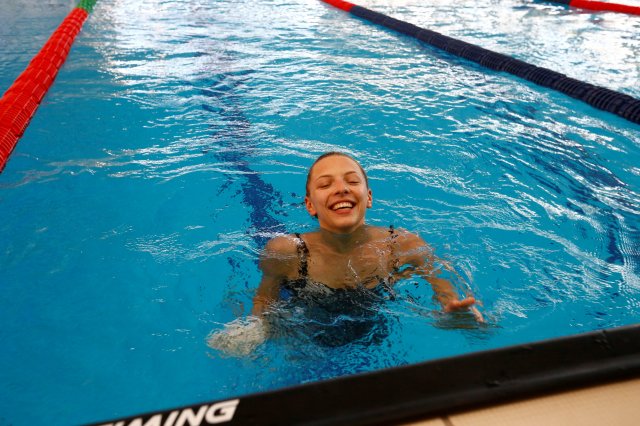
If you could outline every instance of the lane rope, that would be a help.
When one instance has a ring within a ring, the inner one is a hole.
[[[596,11],[607,11],[630,14],[636,15],[640,15],[640,6],[633,6],[622,4],[589,0],[548,0],[548,1],[567,5],[571,7]]]
[[[97,0],[81,0],[77,6],[66,17],[26,68],[17,78],[0,99],[0,173],[2,172],[18,141],[24,133],[29,123],[45,95],[53,83],[62,65],[65,61],[76,37],[94,6]]]
[[[343,0],[320,0],[326,3],[372,23],[376,24],[417,39],[423,42],[452,54],[484,66],[492,70],[506,72],[546,88],[550,88],[582,101],[596,108],[615,114],[632,122],[640,124],[640,100],[625,94],[568,77],[564,74],[530,64],[512,57],[485,49],[476,45],[449,37],[434,31],[422,28]]]
[[[490,51],[475,45],[402,21],[343,0],[321,0],[324,2],[361,18],[415,38],[426,43],[494,70],[506,72],[542,86],[557,90],[597,108],[617,115],[635,123],[640,123],[640,100],[606,88],[589,84],[548,69],[535,66],[505,55]],[[81,0],[51,36],[40,51],[0,99],[0,174],[19,140],[23,134],[69,53],[71,46],[97,0]],[[590,6],[596,10],[612,10],[635,14],[640,8],[630,6],[586,0],[551,0],[577,7]]]

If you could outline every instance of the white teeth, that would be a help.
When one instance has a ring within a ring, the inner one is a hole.
[[[342,202],[335,204],[332,208],[332,210],[337,210],[341,208],[352,208],[353,206],[353,204],[349,202]]]

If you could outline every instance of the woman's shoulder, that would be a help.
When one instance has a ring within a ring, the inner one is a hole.
[[[370,235],[376,239],[385,239],[389,238],[394,240],[398,242],[409,244],[424,244],[424,242],[418,235],[403,228],[397,228],[392,225],[388,227],[378,226],[370,226],[369,229]]]
[[[424,265],[427,262],[431,262],[433,257],[433,249],[417,234],[401,228],[394,233],[394,243],[396,246],[396,253],[400,258],[402,263],[409,263],[418,266]]]
[[[281,235],[274,237],[267,242],[260,256],[260,266],[264,273],[268,275],[283,277],[288,277],[297,270],[299,262],[298,248],[299,240],[295,234],[289,235]]]
[[[293,254],[297,253],[298,247],[300,244],[300,238],[299,234],[288,234],[286,235],[279,235],[271,239],[266,243],[265,248],[265,253],[270,254]]]
[[[429,252],[432,250],[429,246],[419,235],[404,228],[396,228],[392,226],[387,228],[383,227],[376,227],[375,233],[377,231],[379,240],[383,239],[390,242],[395,246],[399,253],[406,255],[418,255],[422,256],[425,252]]]

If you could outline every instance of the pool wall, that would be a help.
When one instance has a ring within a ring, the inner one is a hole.
[[[640,325],[633,325],[476,353],[293,387],[271,392],[243,396],[98,423],[93,425],[127,426],[144,424],[203,425],[224,423],[243,425],[309,424],[318,425],[348,425],[393,424],[414,419],[431,417],[491,404],[515,400],[558,391],[621,380],[640,376]]]

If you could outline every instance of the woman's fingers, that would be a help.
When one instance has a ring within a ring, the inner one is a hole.
[[[454,311],[467,309],[476,303],[476,299],[472,297],[468,297],[462,300],[455,300],[451,301],[447,304],[445,308],[445,312],[450,312]]]

